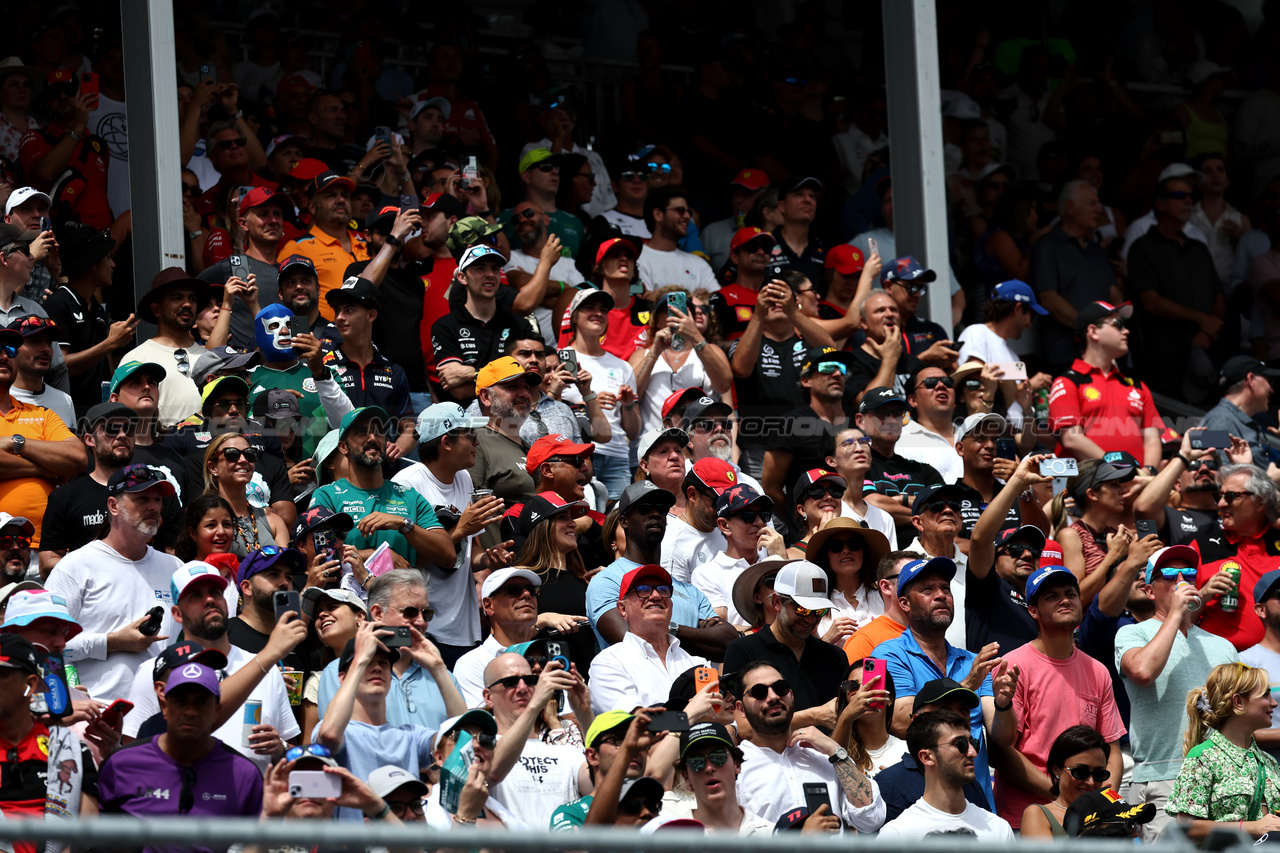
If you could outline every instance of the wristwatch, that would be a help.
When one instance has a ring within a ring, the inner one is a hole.
[[[410,519],[406,519],[400,530],[402,534],[407,536],[416,526],[415,522]]]
[[[21,456],[25,446],[26,437],[20,434],[16,434],[11,436],[13,444],[12,448],[10,452],[14,455]]]
[[[829,762],[834,765],[835,764],[849,759],[849,754],[845,748],[841,747],[838,747],[829,758]]]

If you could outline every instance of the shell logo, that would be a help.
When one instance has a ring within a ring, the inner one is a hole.
[[[737,319],[741,321],[748,322],[751,320],[753,313],[753,308],[750,306],[737,306],[735,309]]]
[[[1086,386],[1083,391],[1083,396],[1090,401],[1096,401],[1100,399],[1102,395],[1098,389],[1090,386]]]

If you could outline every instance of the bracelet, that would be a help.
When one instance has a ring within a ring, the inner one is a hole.
[[[625,411],[630,411],[636,409],[639,405],[639,401],[629,404],[623,404],[621,408]]]
[[[464,825],[472,825],[476,824],[477,820],[476,818],[468,819],[470,820],[459,817],[456,813],[452,817],[453,822]]]
[[[1184,465],[1189,468],[1190,466],[1190,460],[1184,455],[1179,451],[1174,454],[1173,458],[1181,460]]]
[[[69,136],[75,140],[80,140],[85,136],[85,131],[77,132],[69,130],[67,132]]]
[[[269,674],[269,672],[261,663],[259,658],[255,654],[254,659],[255,663],[257,664],[261,672],[265,675]]]
[[[384,801],[384,805],[380,811],[373,815],[366,815],[364,816],[370,820],[377,821],[383,820],[390,814],[391,810],[389,804]]]
[[[596,399],[598,394],[595,392],[591,392],[588,394],[582,396],[582,402],[584,405]]]
[[[696,353],[701,353],[705,347],[708,345],[705,339],[695,344],[692,349]]]
[[[368,583],[372,576],[371,574],[367,574],[363,581],[360,582],[359,585],[362,589],[366,589]]]
[[[994,707],[995,711],[1000,712],[1008,712],[1012,707],[1012,702],[1002,707],[998,704],[995,704]]]

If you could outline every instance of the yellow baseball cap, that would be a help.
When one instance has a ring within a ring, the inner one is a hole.
[[[524,377],[530,386],[541,384],[541,376],[535,371],[525,370],[510,355],[493,360],[479,370],[476,377],[476,391],[487,388],[493,385],[503,383]]]

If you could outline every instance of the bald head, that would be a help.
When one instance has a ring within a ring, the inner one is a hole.
[[[531,668],[523,656],[514,652],[508,652],[497,655],[484,669],[484,681],[486,685],[511,675],[531,674]]]
[[[492,710],[500,735],[511,727],[528,705],[534,694],[533,685],[525,683],[521,676],[531,676],[531,667],[521,654],[514,653],[502,653],[487,665],[484,671],[484,699]],[[506,679],[512,679],[507,683],[500,683]]]

